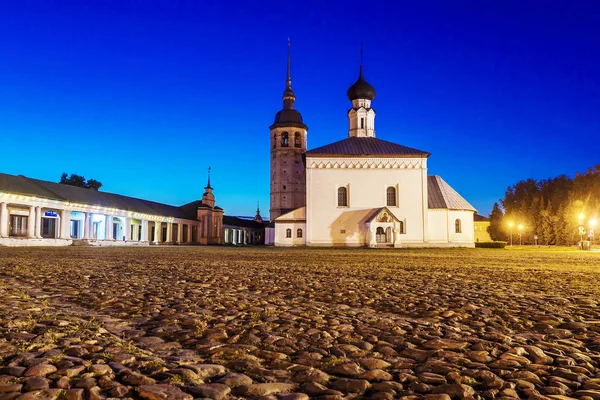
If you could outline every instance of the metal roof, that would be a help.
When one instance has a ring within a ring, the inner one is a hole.
[[[11,193],[52,199],[82,204],[113,208],[146,214],[172,217],[193,220],[197,220],[197,209],[201,204],[200,200],[181,207],[174,206],[141,199],[83,188],[47,181],[29,178],[22,175],[17,176],[0,173],[0,191]],[[217,206],[215,209],[221,210]]]
[[[430,175],[428,178],[428,209],[444,209],[459,210],[476,211],[476,209],[469,203],[439,176],[435,175]]]
[[[351,137],[311,150],[306,153],[307,156],[326,156],[341,157],[345,156],[364,157],[396,157],[400,156],[405,157],[429,157],[430,153],[373,137]]]

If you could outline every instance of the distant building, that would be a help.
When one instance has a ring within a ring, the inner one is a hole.
[[[475,242],[489,242],[493,241],[487,230],[490,225],[490,219],[487,217],[479,215],[476,212],[474,215],[474,234]]]
[[[265,245],[265,229],[269,222],[262,219],[259,208],[257,208],[257,214],[252,218],[228,216],[223,216],[223,239],[225,244],[240,245]]]
[[[107,246],[114,245],[185,244],[222,244],[223,210],[216,205],[210,178],[201,199],[179,207],[121,195],[30,178],[21,175],[17,176],[0,173],[0,245],[15,246],[41,245],[46,246],[58,246],[76,243]]]
[[[371,103],[375,97],[375,89],[364,79],[362,64],[358,79],[346,92],[350,101],[348,138],[305,152],[303,160],[301,155],[306,145],[306,127],[299,112],[294,109],[295,96],[291,86],[289,50],[288,69],[282,110],[278,112],[271,130],[271,216],[275,223],[274,241],[276,246],[303,246],[437,247],[474,246],[474,227],[473,216],[475,209],[439,176],[428,176],[427,163],[430,153],[376,138],[374,125],[375,113]],[[299,142],[291,141],[298,134]]]

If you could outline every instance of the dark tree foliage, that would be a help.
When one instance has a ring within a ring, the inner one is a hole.
[[[576,173],[573,179],[565,175],[543,180],[527,179],[507,188],[504,198],[500,200],[502,210],[496,202],[490,216],[491,221],[488,230],[493,240],[505,240],[510,233],[509,222],[513,222],[513,239],[519,234],[518,225],[522,224],[522,244],[534,244],[534,236],[538,236],[538,244],[545,245],[573,245],[580,239],[579,230],[579,214],[585,215],[583,222],[586,232],[594,228],[589,222],[592,218],[596,218],[599,224],[595,227],[600,234],[600,163],[594,167],[590,168],[584,173]],[[600,242],[600,235],[596,234],[596,241]]]
[[[59,183],[84,188],[99,190],[102,185],[102,183],[94,179],[89,179],[86,181],[85,177],[80,175],[72,174],[70,176],[66,173],[62,173]]]
[[[490,224],[487,229],[488,233],[489,233],[492,240],[497,241],[506,240],[506,236],[502,228],[503,218],[504,220],[504,215],[498,203],[496,202],[493,207],[492,211],[490,215]]]

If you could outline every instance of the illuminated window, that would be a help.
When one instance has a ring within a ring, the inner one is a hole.
[[[298,132],[295,133],[294,144],[296,148],[300,148],[301,146],[301,134]]]
[[[456,219],[455,222],[455,233],[461,233],[462,229],[461,228],[461,221],[460,219]]]
[[[297,238],[302,238],[302,229],[297,229]]]
[[[393,187],[388,187],[386,191],[386,205],[389,206],[396,206],[396,189]]]
[[[289,227],[287,230],[286,228],[286,238],[291,238],[292,236],[292,231]]]
[[[347,192],[347,188],[345,187],[339,187],[338,190],[338,207],[347,207],[348,205]]]
[[[283,132],[281,138],[281,146],[284,147],[288,147],[289,145],[289,136],[287,132]]]

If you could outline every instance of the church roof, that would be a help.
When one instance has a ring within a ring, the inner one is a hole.
[[[459,210],[476,211],[476,209],[469,203],[439,176],[435,175],[430,175],[428,178],[428,209],[444,209]]]
[[[199,202],[194,202],[182,207],[174,206],[117,194],[99,191],[92,189],[82,188],[69,185],[29,178],[22,175],[17,176],[0,173],[0,191],[13,194],[25,195],[81,204],[101,206],[152,215],[156,215],[195,220],[197,219],[197,207],[185,207]]]
[[[345,139],[311,150],[306,153],[307,156],[325,156],[342,157],[346,156],[363,157],[396,157],[400,156],[405,157],[428,157],[430,153],[387,141],[372,137],[350,137]]]

